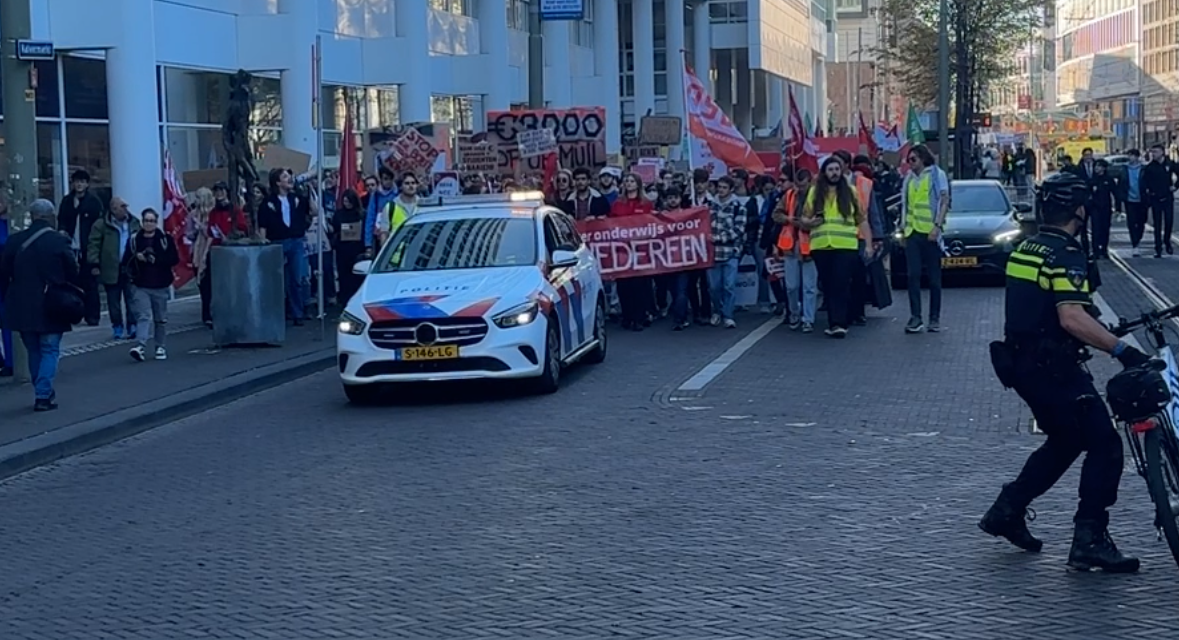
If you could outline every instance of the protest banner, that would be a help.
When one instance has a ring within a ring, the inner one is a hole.
[[[458,169],[465,173],[493,173],[497,171],[498,165],[498,155],[495,147],[486,142],[476,142],[460,139],[457,145],[459,162]]]
[[[487,139],[497,151],[497,172],[504,174],[515,174],[523,172],[537,173],[543,170],[543,155],[530,158],[523,157],[520,148],[520,137],[523,132],[540,129],[550,129],[555,138],[560,166],[566,169],[601,167],[607,162],[605,150],[606,128],[605,108],[601,107],[586,108],[491,111],[487,113]]]
[[[586,220],[577,223],[578,230],[597,258],[602,277],[609,280],[624,278],[657,275],[711,267],[713,263],[713,250],[709,209],[704,206],[675,212]]]
[[[364,166],[371,167],[374,173],[383,165],[398,174],[410,171],[422,176],[428,175],[434,169],[443,170],[447,167],[445,157],[450,153],[449,138],[449,126],[444,123],[413,123],[371,130],[365,133],[364,158]],[[415,166],[423,162],[430,157],[430,164],[423,166]],[[429,150],[423,145],[423,140],[429,144]]]
[[[666,146],[675,146],[681,143],[683,128],[682,119],[676,116],[643,116],[640,121],[639,140],[639,145]]]
[[[461,195],[461,186],[458,172],[435,172],[433,175],[433,186],[432,195],[439,196],[448,197]]]

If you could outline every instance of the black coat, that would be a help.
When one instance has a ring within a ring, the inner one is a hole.
[[[163,289],[172,285],[174,278],[173,268],[180,262],[175,241],[170,236],[158,230],[152,237],[148,237],[141,230],[130,238],[128,248],[124,255],[124,262],[131,281],[137,287],[148,289]],[[136,258],[139,253],[144,254],[145,260],[141,261]]]
[[[1167,159],[1157,162],[1153,161],[1145,164],[1142,170],[1140,181],[1140,190],[1145,193],[1145,201],[1151,202],[1173,198],[1172,188],[1174,184],[1173,178],[1177,175],[1176,167]]]
[[[63,235],[54,231],[43,234],[25,250],[21,250],[23,243],[41,229],[50,227],[45,221],[34,221],[29,228],[10,237],[0,258],[0,295],[5,301],[4,329],[28,333],[64,333],[71,329],[70,325],[48,320],[44,312],[46,287],[62,286],[75,280],[78,274],[78,265],[69,240]]]
[[[86,250],[93,225],[101,220],[103,216],[103,205],[97,196],[88,189],[76,205],[73,192],[66,195],[59,206],[58,217],[58,228],[68,234],[80,246],[82,261],[85,262]]]
[[[267,239],[272,242],[276,242],[289,239],[303,239],[310,227],[311,217],[308,199],[293,192],[287,195],[290,212],[290,225],[285,224],[282,213],[281,196],[273,194],[264,199],[260,204],[257,216],[259,227],[265,231]]]

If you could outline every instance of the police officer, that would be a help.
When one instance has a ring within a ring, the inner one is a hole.
[[[1075,529],[1068,565],[1081,571],[1097,567],[1109,572],[1136,573],[1140,561],[1120,554],[1107,532],[1108,508],[1115,503],[1123,465],[1123,443],[1083,363],[1089,356],[1086,346],[1111,354],[1126,368],[1149,362],[1149,357],[1115,337],[1091,315],[1091,293],[1088,257],[1075,237],[1086,225],[1085,205],[1091,194],[1087,183],[1069,172],[1046,178],[1038,194],[1043,219],[1038,235],[1023,242],[1010,257],[1007,268],[1005,341],[990,344],[996,374],[1005,387],[1013,388],[1028,405],[1041,430],[1048,434],[1045,443],[1029,457],[1018,477],[1005,487],[978,525],[985,533],[1002,537],[1024,550],[1038,552],[1043,544],[1030,533],[1023,519],[1031,502],[1049,490],[1081,454],[1085,453],[1079,490],[1080,502],[1074,519]]]

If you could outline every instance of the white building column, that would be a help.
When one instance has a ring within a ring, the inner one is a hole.
[[[620,49],[618,29],[614,25],[618,25],[618,0],[595,0],[594,9],[595,24],[594,35],[594,49],[595,71],[598,78],[600,95],[605,106],[606,116],[606,153],[610,155],[620,153],[622,148],[622,114],[620,88]]]
[[[429,46],[429,12],[428,3],[421,0],[395,0],[396,35],[406,43],[406,60],[411,62],[403,65],[408,73],[407,82],[399,86],[399,100],[401,124],[432,121],[431,85],[430,76],[432,68]],[[301,0],[296,0],[311,5],[317,4]]]
[[[136,215],[148,206],[162,213],[162,165],[159,120],[157,107],[158,95],[155,40],[134,29],[115,30],[116,45],[106,51],[106,68],[113,195],[125,199]],[[118,0],[110,2],[107,10],[118,14],[118,23],[154,25],[154,0]]]
[[[312,49],[318,29],[317,6],[304,0],[283,0],[279,6],[280,12],[289,16],[291,29],[284,35],[284,46],[288,47],[287,58],[292,66],[281,71],[282,129],[282,146],[314,156],[317,147],[313,118],[313,71],[311,61]]]
[[[502,3],[484,1],[478,4],[479,12],[478,16],[482,54],[489,63],[482,67],[487,71],[490,82],[483,106],[486,111],[506,110],[510,107],[512,87],[511,70],[508,53],[509,41],[507,14]]]
[[[716,81],[713,93],[716,104],[731,117],[733,113],[733,60],[732,49],[717,49],[715,53],[715,63]]]
[[[712,49],[711,28],[707,0],[697,3],[693,8],[693,66],[695,74],[700,80],[709,93],[715,95],[715,90],[712,83]]]
[[[768,89],[767,120],[768,126],[772,128],[777,126],[781,122],[784,130],[788,126],[785,122],[785,116],[788,105],[786,105],[786,82],[778,76],[771,74],[767,74],[768,78]]]
[[[813,66],[814,80],[812,101],[810,107],[816,125],[822,128],[825,133],[831,124],[827,122],[828,111],[827,86],[827,71],[825,58],[820,56],[815,58]]]
[[[666,0],[664,20],[666,27],[667,92],[668,113],[672,116],[684,117],[684,104],[683,71],[684,56],[681,52],[686,49],[685,34],[685,0]]]
[[[752,72],[749,67],[749,60],[748,49],[738,49],[734,50],[736,82],[736,91],[734,99],[734,110],[732,118],[738,129],[747,139],[752,139],[753,115],[753,103]]]
[[[653,2],[632,2],[632,33],[635,89],[634,108],[636,132],[641,118],[649,112],[654,113],[655,103],[655,94],[654,79],[655,75],[654,52],[654,15]]]
[[[572,73],[570,52],[571,42],[570,31],[572,23],[567,21],[545,21],[542,26],[544,41],[544,51],[546,64],[544,88],[546,100],[550,106],[558,108],[572,107]]]

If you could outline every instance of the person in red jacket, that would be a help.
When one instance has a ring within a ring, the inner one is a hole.
[[[623,176],[618,197],[611,207],[610,217],[616,217],[654,213],[654,204],[645,195],[644,188],[641,178],[632,172]]]
[[[637,276],[617,280],[616,284],[621,311],[623,328],[635,331],[641,331],[652,323],[654,311],[653,277]],[[654,213],[654,204],[646,198],[641,178],[633,173],[623,175],[619,196],[610,209],[610,217],[614,218]]]

